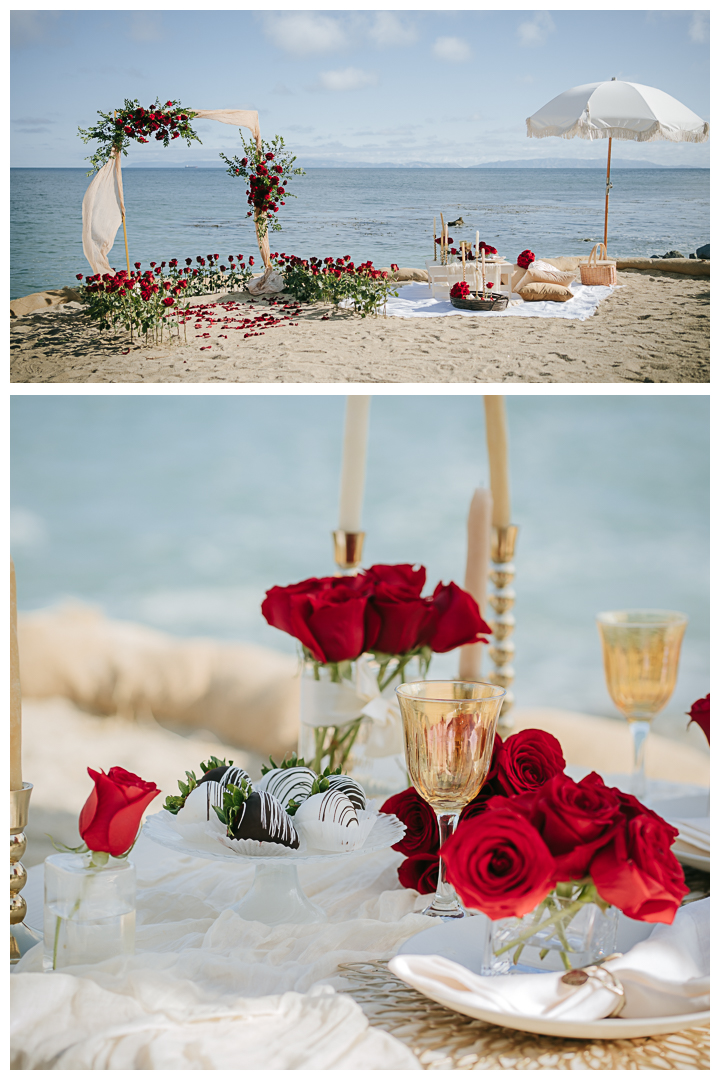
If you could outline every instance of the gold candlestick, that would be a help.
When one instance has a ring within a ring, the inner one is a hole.
[[[511,640],[515,625],[515,618],[512,612],[516,596],[512,583],[515,577],[514,553],[518,529],[516,525],[492,526],[491,541],[491,557],[493,565],[488,575],[494,588],[487,598],[494,612],[494,617],[489,620],[494,635],[488,651],[495,667],[488,680],[505,688],[506,692],[498,725],[498,732],[504,737],[512,731],[513,724],[508,715],[514,703],[514,696],[510,688],[516,673],[512,665],[516,648]]]
[[[27,872],[20,861],[26,849],[26,838],[23,830],[27,826],[29,802],[33,785],[24,781],[22,789],[10,790],[10,965],[16,965],[24,954],[42,939],[38,934],[24,923],[27,910],[26,902],[20,894],[27,881]]]
[[[334,541],[334,559],[340,570],[345,572],[358,570],[361,563],[365,532],[349,532],[339,529],[332,533]]]

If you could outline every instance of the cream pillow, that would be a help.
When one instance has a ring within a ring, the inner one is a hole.
[[[527,269],[526,278],[520,283],[520,287],[531,282],[546,282],[565,286],[569,286],[577,276],[575,271],[567,271],[559,270],[551,264],[540,260],[535,260]]]
[[[531,302],[549,301],[564,302],[573,298],[573,294],[570,289],[560,284],[547,282],[539,282],[531,282],[518,288],[518,293],[524,301]]]

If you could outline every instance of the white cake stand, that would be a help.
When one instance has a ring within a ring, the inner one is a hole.
[[[176,817],[164,809],[146,819],[143,830],[150,840],[185,855],[206,859],[220,860],[228,864],[255,864],[255,875],[252,887],[231,909],[245,919],[272,925],[284,923],[312,923],[326,921],[326,912],[306,896],[299,881],[298,865],[335,860],[346,860],[352,857],[386,849],[399,841],[405,833],[405,825],[394,815],[379,813],[363,845],[355,850],[333,853],[286,849],[287,853],[266,855],[246,855],[237,853],[225,847],[219,839],[215,850],[214,837],[207,834],[196,841],[180,834]]]

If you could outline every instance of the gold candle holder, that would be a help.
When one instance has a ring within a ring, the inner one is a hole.
[[[332,532],[334,543],[334,559],[340,570],[345,572],[358,570],[361,563],[365,532],[348,532],[339,529]]]
[[[492,643],[488,651],[494,665],[494,670],[489,677],[489,681],[505,688],[506,692],[498,724],[498,733],[504,737],[512,732],[513,724],[508,715],[514,704],[514,696],[510,688],[514,680],[515,670],[512,664],[515,648],[512,638],[515,626],[515,618],[512,612],[516,597],[514,588],[515,568],[513,560],[518,529],[515,525],[502,526],[491,526],[491,557],[493,565],[488,574],[494,590],[487,597],[495,615],[489,620],[493,633]]]
[[[30,795],[33,788],[32,784],[24,782],[22,789],[10,790],[10,965],[16,965],[24,954],[42,939],[38,934],[24,923],[27,910],[26,902],[20,894],[27,881],[27,873],[20,860],[24,854],[27,842],[23,830],[27,826]]]

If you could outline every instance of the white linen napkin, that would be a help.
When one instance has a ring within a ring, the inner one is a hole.
[[[691,855],[710,856],[710,821],[708,816],[703,818],[691,818],[675,819],[670,822],[680,831],[672,849],[677,853],[686,853]]]
[[[609,1015],[618,1003],[616,995],[592,979],[578,987],[562,983],[562,972],[520,975],[480,976],[441,956],[398,955],[389,962],[390,971],[430,998],[440,996],[447,1001],[505,1014],[583,1021],[600,1019]],[[626,1018],[678,1015],[709,1009],[709,898],[679,909],[672,926],[658,925],[648,939],[635,946],[624,955],[603,965],[620,981],[627,1000],[619,1016]]]

